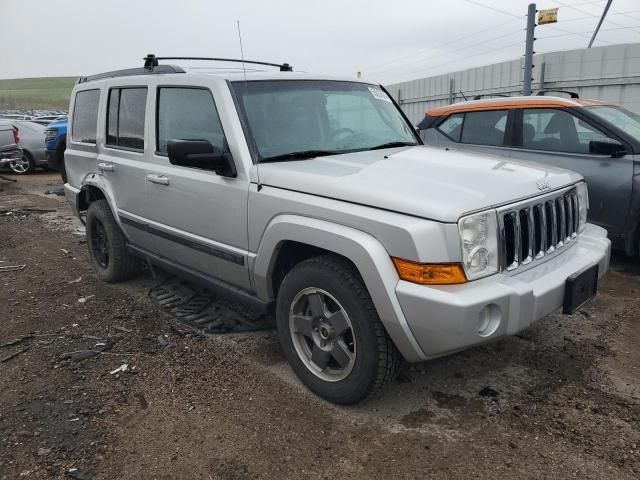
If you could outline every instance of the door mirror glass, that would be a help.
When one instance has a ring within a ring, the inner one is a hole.
[[[607,155],[616,158],[622,157],[627,153],[625,147],[621,144],[617,142],[609,141],[601,141],[593,140],[589,142],[589,152],[593,154],[600,155]]]
[[[230,152],[226,151],[214,146],[207,140],[169,140],[167,143],[167,152],[170,163],[175,165],[213,171],[222,176],[229,177],[237,177],[237,172]]]

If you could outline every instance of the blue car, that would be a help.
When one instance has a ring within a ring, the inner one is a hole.
[[[45,134],[46,154],[48,166],[51,169],[57,170],[61,173],[63,181],[66,183],[66,173],[64,163],[64,152],[66,148],[66,140],[68,119],[65,117],[63,118],[52,122],[46,127]]]

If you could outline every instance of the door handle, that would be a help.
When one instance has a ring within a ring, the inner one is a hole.
[[[101,163],[100,162],[97,166],[99,172],[113,172],[114,170],[115,169],[113,164]]]
[[[171,183],[170,182],[169,178],[163,175],[151,174],[150,174],[146,176],[146,178],[150,183],[167,186]]]

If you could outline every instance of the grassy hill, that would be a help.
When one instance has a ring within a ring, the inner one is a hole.
[[[42,78],[31,78],[0,80],[0,109],[68,109],[70,93],[76,81],[76,77],[44,77]]]

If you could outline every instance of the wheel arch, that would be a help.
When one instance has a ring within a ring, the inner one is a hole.
[[[272,220],[266,229],[259,244],[253,264],[253,277],[254,287],[259,297],[266,301],[274,300],[281,275],[298,262],[315,255],[331,253],[345,258],[353,264],[363,279],[382,322],[391,338],[406,359],[415,362],[427,359],[418,345],[403,314],[395,293],[395,288],[399,279],[397,272],[387,251],[379,241],[365,232],[349,227],[318,219],[294,215],[280,215]]]

